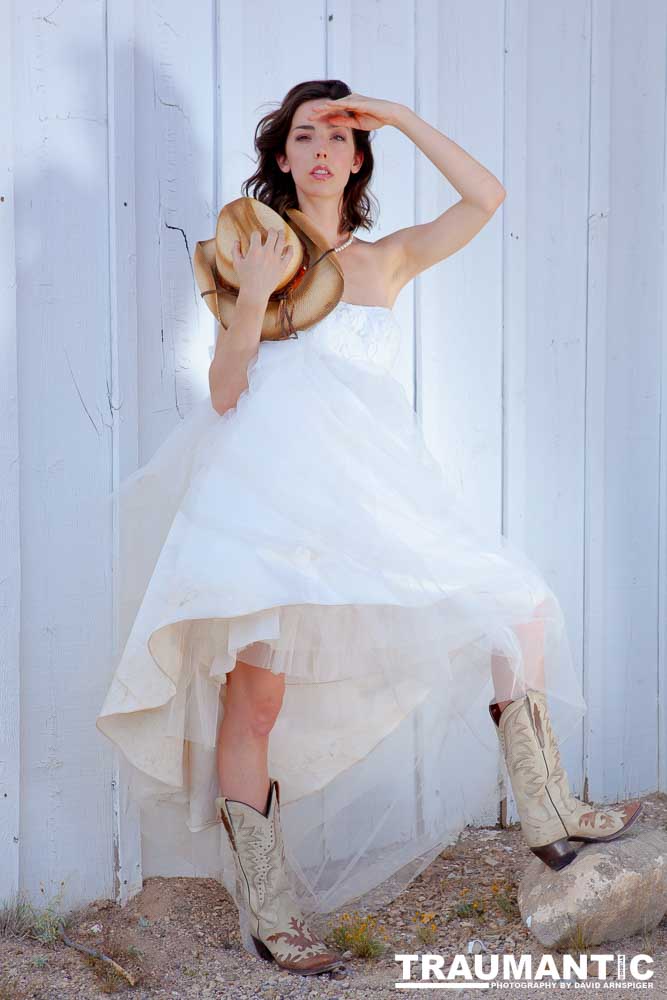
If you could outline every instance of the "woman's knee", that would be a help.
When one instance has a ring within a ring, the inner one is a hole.
[[[235,667],[227,677],[228,691],[228,701],[231,707],[242,716],[247,727],[256,735],[261,736],[268,735],[277,720],[283,700],[285,683],[285,675],[272,673],[268,668],[252,666],[237,659]]]

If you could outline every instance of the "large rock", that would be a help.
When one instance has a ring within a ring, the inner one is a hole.
[[[667,834],[660,829],[630,829],[616,840],[604,843],[573,844],[578,850],[576,859],[557,873],[535,857],[523,875],[518,891],[518,903],[523,921],[543,946],[561,948],[568,946],[579,925],[585,947],[626,938],[636,933],[649,931],[659,923],[667,910]]]

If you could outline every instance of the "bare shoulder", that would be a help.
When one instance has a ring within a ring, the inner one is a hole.
[[[372,298],[373,303],[393,305],[396,297],[401,289],[399,282],[401,254],[395,243],[386,236],[374,241],[362,240],[356,236],[345,261],[340,254],[339,261],[345,272],[345,294],[347,298],[365,302]]]
[[[400,240],[396,240],[397,233],[390,233],[374,241],[369,241],[361,240],[355,237],[355,244],[359,247],[361,251],[368,255],[369,259],[373,259],[378,267],[391,267],[392,261],[398,260],[401,253]]]

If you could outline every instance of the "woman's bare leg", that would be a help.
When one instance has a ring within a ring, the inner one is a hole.
[[[522,649],[525,668],[525,687],[544,690],[545,679],[544,670],[544,622],[540,614],[532,622],[515,626],[514,629],[518,636]],[[492,654],[492,670],[496,700],[501,711],[514,700],[526,694],[524,686],[511,670],[507,658],[501,654]],[[535,610],[536,614],[547,605],[547,601],[543,601]]]
[[[270,785],[268,771],[268,751],[269,735],[280,710],[284,693],[285,675],[272,673],[268,668],[252,666],[237,659],[234,669],[226,677],[227,687],[224,714],[218,731],[217,758],[220,794],[246,803],[265,813]]]

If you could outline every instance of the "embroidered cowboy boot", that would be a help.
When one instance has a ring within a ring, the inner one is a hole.
[[[489,704],[489,711],[494,722],[507,767],[524,835],[531,850],[554,870],[559,870],[575,860],[576,854],[569,841],[603,841],[615,839],[638,818],[642,802],[634,801],[622,807],[598,810],[572,795],[560,758],[559,750],[548,713],[544,691],[529,690],[524,697],[514,700],[501,711],[496,703]]]
[[[322,973],[344,964],[340,953],[327,945],[312,932],[291,895],[287,873],[280,816],[278,780],[271,779],[267,813],[263,814],[248,804],[222,796],[214,800],[232,847],[237,869],[237,891],[248,908],[252,938],[259,954],[268,961],[275,961],[281,968],[304,975]]]
[[[528,696],[531,703],[532,715],[538,741],[545,754],[549,771],[548,788],[556,808],[568,831],[568,839],[572,841],[606,841],[615,839],[632,825],[639,816],[642,806],[641,800],[634,800],[622,806],[598,809],[572,795],[566,773],[562,765],[558,746],[547,709],[545,693],[537,691],[529,691]]]

